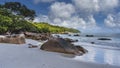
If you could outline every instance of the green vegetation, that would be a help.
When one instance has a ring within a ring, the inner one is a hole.
[[[47,23],[36,23],[31,21],[34,19],[35,15],[35,11],[27,8],[26,6],[21,4],[18,2],[8,2],[3,5],[0,5],[0,34],[5,34],[6,32],[15,33],[19,33],[20,31],[24,32],[25,31],[31,32],[42,33],[60,33],[75,32],[73,33],[79,32],[79,31],[75,29],[62,27],[58,26],[54,26]]]
[[[78,33],[79,31],[75,29],[62,27],[58,26],[55,26],[54,24],[54,26],[47,23],[42,22],[40,23],[34,23],[35,26],[39,29],[40,29],[40,32],[44,32],[57,33],[66,33],[70,32],[74,33]]]

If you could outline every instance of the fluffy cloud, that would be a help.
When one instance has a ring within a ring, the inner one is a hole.
[[[75,13],[75,9],[73,5],[71,4],[67,4],[63,2],[55,2],[52,6],[51,4],[50,11],[52,15],[52,16],[62,18],[67,18],[71,17],[72,14]]]
[[[116,25],[114,22],[113,16],[112,15],[108,15],[104,22],[105,22],[106,25],[110,27],[115,27]]]
[[[74,17],[70,17],[69,19],[55,18],[54,17],[53,21],[55,25],[63,26],[71,28],[82,29],[94,28],[95,27],[96,29],[97,25],[96,27],[96,22],[94,18],[92,17],[94,16],[90,16],[86,19],[88,20],[83,20],[85,19],[78,17],[80,16],[72,16]]]
[[[82,10],[91,12],[94,11],[98,11],[99,9],[98,0],[73,0],[73,1],[78,9],[82,9]]]
[[[51,4],[50,11],[50,15],[51,13],[50,19],[53,21],[51,22],[57,25],[69,27],[77,28],[81,26],[85,28],[85,21],[81,18],[80,18],[77,16],[73,16],[75,13],[75,7],[71,4],[67,4],[63,2],[58,2],[54,3],[52,6]]]
[[[120,13],[114,15],[113,14],[109,14],[105,20],[104,19],[104,23],[107,24],[105,25],[109,27],[120,28]]]
[[[83,18],[78,15],[80,14],[76,14],[75,10],[76,12],[74,5],[72,4],[61,2],[58,2],[54,3],[54,4],[50,6],[50,20],[52,20],[52,24],[53,23],[57,25],[68,27],[82,29],[86,29],[87,27],[91,28],[92,27],[97,27],[96,24],[96,22],[93,16],[94,15],[88,15],[90,16],[86,17],[86,19]]]
[[[57,0],[33,0],[35,4],[37,4],[41,2],[47,3],[52,2]]]
[[[64,19],[64,20],[60,18],[57,18],[62,21],[60,22],[56,22],[57,25],[63,26],[71,28],[80,28],[85,29],[86,27],[86,22],[82,19],[84,18],[80,18],[77,16],[73,16],[75,17],[71,17],[68,19]]]
[[[99,5],[100,5],[100,9],[104,11],[105,9],[105,11],[110,9],[114,9],[115,7],[119,6],[119,0],[101,0],[101,1]],[[100,1],[100,0],[99,0],[99,1]]]
[[[82,10],[83,11],[92,13],[93,12],[105,11],[109,11],[110,9],[114,9],[115,7],[119,5],[119,0],[72,0],[76,6],[78,10]]]
[[[92,15],[88,16],[88,18],[87,25],[85,26],[92,27],[96,27],[96,21],[93,16],[94,15]]]

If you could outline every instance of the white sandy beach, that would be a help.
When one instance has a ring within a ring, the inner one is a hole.
[[[119,56],[120,56],[120,52],[119,54],[118,51],[115,51],[104,49],[93,47],[87,47],[87,46],[84,48],[88,49],[89,52],[86,54],[82,56],[78,56],[71,58],[62,56],[60,53],[49,52],[40,50],[39,48],[28,48],[28,43],[31,43],[35,45],[42,44],[38,42],[33,40],[27,39],[27,43],[25,44],[20,45],[12,44],[8,44],[0,43],[0,68],[120,68],[120,67],[120,63],[118,63],[119,65],[113,64],[112,63],[110,58],[108,61],[108,63],[106,62],[103,63],[95,62],[94,56],[95,52],[93,52],[97,50],[99,51],[103,51],[103,54],[105,50],[106,52],[106,54],[112,52],[116,52],[114,53],[118,56],[116,57],[115,57],[110,54],[110,55],[107,55],[104,57],[109,58],[111,56],[114,58],[118,58],[117,60],[120,62]],[[97,56],[101,56],[103,55],[99,55]],[[99,61],[98,59],[97,61]],[[89,61],[86,61],[87,60]]]

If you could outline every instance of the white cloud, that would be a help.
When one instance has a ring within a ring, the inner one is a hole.
[[[50,14],[51,16],[50,17],[52,21],[52,23],[56,24],[57,25],[68,27],[73,28],[81,28],[79,27],[84,28],[86,28],[85,24],[86,26],[86,22],[82,19],[84,18],[80,18],[79,16],[74,15],[75,13],[75,7],[71,4],[67,3],[69,4],[62,2],[57,2],[53,4],[52,4],[50,8]]]
[[[115,14],[113,15],[114,14],[109,14],[105,20],[104,21],[105,25],[109,27],[120,28],[120,13]]]
[[[53,21],[54,25],[56,23],[57,24],[58,23],[62,23],[62,20],[59,18],[54,18]]]
[[[41,2],[47,3],[52,2],[57,0],[33,0],[35,4],[37,4]]]
[[[87,20],[83,20],[85,19],[78,17],[80,16],[73,16],[68,19],[56,18],[54,18],[53,21],[55,25],[63,26],[71,28],[82,29],[89,29],[90,30],[92,28],[97,28],[96,22],[94,18],[92,17],[94,16],[88,16]]]
[[[107,26],[111,27],[115,27],[116,25],[114,22],[113,16],[109,14],[105,20],[106,21],[104,21]]]
[[[63,2],[55,2],[52,6],[51,4],[50,11],[52,15],[52,16],[57,17],[63,18],[67,18],[71,17],[72,14],[75,13],[75,9],[73,5],[71,4],[67,4]]]
[[[92,27],[97,27],[96,24],[96,22],[93,16],[94,15],[92,15],[88,16],[88,18],[87,25],[85,26]]]
[[[100,6],[102,10],[105,10],[114,8],[118,6],[119,6],[119,0],[101,0],[100,2]]]
[[[85,11],[90,11],[90,12],[94,11],[98,11],[99,9],[98,0],[73,0],[73,1],[78,9],[81,9]]]
[[[62,23],[61,24],[57,23],[58,24],[62,26],[65,26],[71,28],[78,28],[85,29],[86,28],[86,24],[85,20],[82,19],[84,18],[80,18],[77,16],[73,16],[75,17],[72,17],[68,19],[62,20]]]
[[[119,5],[119,0],[72,0],[76,6],[79,10],[83,10],[83,11],[92,13],[93,12],[104,11],[108,11],[112,9],[113,9]]]

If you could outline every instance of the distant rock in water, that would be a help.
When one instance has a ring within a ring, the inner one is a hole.
[[[70,43],[74,42],[78,42],[78,40],[68,39],[70,38],[65,38],[63,39]]]
[[[55,39],[51,39],[47,41],[47,42],[42,45],[40,49],[48,51],[56,52],[69,54],[80,55],[84,54],[84,52],[85,54],[87,50],[82,47],[81,46],[77,47],[72,44],[61,38],[53,38]]]
[[[68,36],[73,36],[70,34],[68,34]]]
[[[13,35],[4,35],[0,37],[0,43],[5,43],[18,44],[24,44],[25,42],[25,38],[24,34],[17,34]]]
[[[76,35],[72,35],[75,36],[80,36],[80,34],[74,34]]]
[[[91,42],[91,44],[95,44],[95,42]]]
[[[94,37],[94,35],[86,35],[86,37]]]
[[[113,39],[107,38],[100,38],[97,40],[111,40]]]

